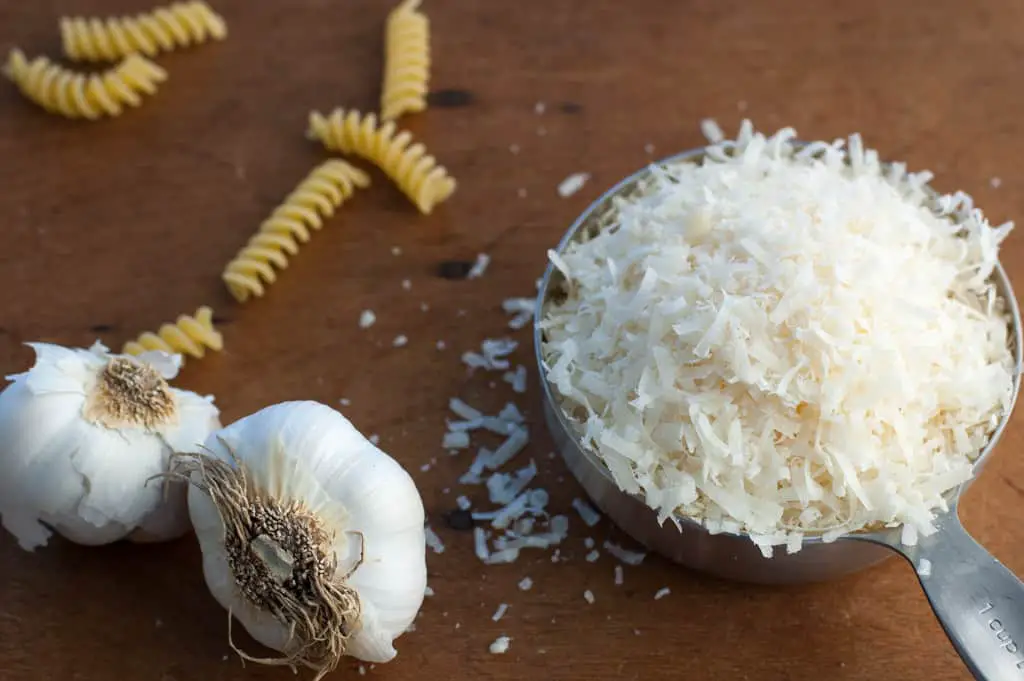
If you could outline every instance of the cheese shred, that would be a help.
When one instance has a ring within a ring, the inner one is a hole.
[[[798,144],[790,127],[766,137],[745,121],[736,140],[727,140],[710,121],[702,125],[712,139],[701,161],[652,166],[641,196],[618,200],[599,234],[574,243],[549,259],[566,280],[541,319],[545,373],[586,446],[598,454],[622,490],[640,495],[665,520],[695,519],[712,532],[746,533],[768,556],[775,545],[797,552],[806,534],[822,534],[826,541],[866,527],[903,525],[906,543],[934,532],[935,511],[947,509],[943,494],[972,477],[972,463],[1009,406],[1014,376],[1006,308],[991,282],[999,247],[1014,225],[992,226],[965,193],[935,197],[927,186],[931,172],[908,173],[904,164],[886,164],[854,134],[847,140]]]

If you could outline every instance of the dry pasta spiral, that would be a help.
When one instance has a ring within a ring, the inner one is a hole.
[[[311,229],[320,229],[323,225],[323,219],[332,215],[338,207],[354,193],[355,189],[369,187],[370,179],[367,174],[342,160],[332,159],[315,168],[285,199],[260,226],[257,232],[226,267],[222,277],[230,292],[241,303],[252,297],[263,297],[266,287],[276,280],[275,268],[282,269],[287,267],[289,255],[298,253],[298,244],[308,242],[311,236]]]
[[[204,43],[211,39],[222,40],[227,36],[226,22],[203,1],[176,3],[134,16],[100,18],[80,17],[63,17],[60,26],[64,53],[70,60],[96,62],[101,61],[116,61],[130,54],[139,53],[152,57],[160,53]]]
[[[387,174],[424,214],[429,214],[434,206],[446,200],[455,190],[456,183],[443,166],[438,165],[434,157],[427,154],[423,144],[414,142],[411,133],[404,131],[399,132],[394,122],[389,121],[379,125],[375,114],[362,115],[356,110],[347,111],[337,108],[328,117],[315,111],[310,114],[307,136],[322,143],[328,149],[356,155],[371,161]]]
[[[42,56],[29,61],[21,50],[13,49],[10,54],[4,70],[5,75],[17,85],[25,97],[50,112],[74,119],[98,119],[104,116],[119,116],[126,107],[138,107],[143,101],[143,95],[151,95],[156,92],[158,84],[168,77],[164,70],[141,55],[130,55],[112,68],[99,74],[82,74],[63,67]]]
[[[393,121],[405,113],[425,111],[430,69],[430,40],[429,21],[425,14],[417,10],[421,0],[403,0],[388,16],[385,39],[385,63],[381,101],[381,119]]]
[[[163,324],[157,333],[145,332],[135,340],[125,344],[122,351],[123,354],[138,355],[153,350],[199,358],[204,356],[207,348],[219,352],[223,347],[222,335],[213,327],[213,313],[210,307],[203,306],[198,309],[195,316],[181,315],[174,324]]]

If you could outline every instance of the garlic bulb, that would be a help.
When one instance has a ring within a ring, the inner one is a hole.
[[[181,359],[162,353],[147,353],[139,358],[112,354],[99,343],[87,350],[35,342],[36,363],[28,372],[6,377],[13,382],[0,393],[0,522],[29,551],[46,544],[53,530],[79,544],[101,545],[125,538],[136,541],[166,540],[183,535],[188,529],[186,489],[180,482],[164,483],[149,480],[166,472],[171,452],[193,449],[219,426],[218,412],[211,399],[168,386],[167,379],[175,375]]]
[[[369,662],[386,662],[396,657],[393,641],[407,629],[422,604],[426,582],[424,512],[419,493],[405,469],[363,437],[343,415],[324,405],[310,400],[271,405],[226,427],[208,438],[203,454],[178,456],[172,468],[190,477],[189,512],[202,550],[205,580],[212,594],[258,642],[283,654],[282,659],[256,659],[236,650],[244,658],[260,662],[306,666],[319,671],[318,678],[334,668],[343,654]]]

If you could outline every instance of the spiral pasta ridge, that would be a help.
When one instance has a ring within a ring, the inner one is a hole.
[[[64,17],[59,21],[64,53],[71,60],[93,62],[118,60],[131,54],[140,53],[152,58],[158,54],[207,42],[211,39],[222,40],[227,36],[226,22],[205,1],[176,2],[140,15],[102,18],[90,17]]]
[[[333,159],[323,163],[309,173],[260,226],[257,232],[223,270],[222,278],[230,292],[241,303],[252,297],[263,297],[266,286],[277,280],[275,269],[285,269],[288,264],[288,256],[297,254],[300,243],[308,242],[311,237],[311,229],[321,229],[325,218],[330,217],[357,189],[369,186],[370,178],[366,173],[342,160]]]
[[[399,131],[392,120],[379,124],[374,114],[362,115],[359,111],[337,108],[327,116],[315,111],[310,114],[307,137],[320,142],[328,149],[359,156],[373,163],[389,176],[423,214],[429,214],[435,206],[450,197],[456,187],[456,182],[433,156],[427,154],[425,146],[415,142],[409,131]]]
[[[143,95],[155,94],[158,84],[167,79],[167,72],[141,55],[131,54],[111,69],[98,74],[84,74],[65,68],[41,55],[29,61],[21,50],[13,49],[10,54],[3,73],[14,82],[25,97],[49,112],[73,119],[95,120],[105,116],[118,116],[128,107],[138,107],[143,103]]]
[[[219,352],[223,347],[222,335],[214,329],[212,308],[204,306],[199,308],[194,316],[180,315],[174,324],[164,324],[156,333],[148,332],[144,333],[135,340],[125,344],[121,353],[133,355],[138,355],[148,351],[161,351],[173,354],[186,355],[196,358],[203,358],[207,348]]]
[[[403,0],[388,16],[385,35],[385,62],[381,101],[381,118],[386,121],[396,119],[406,113],[425,111],[431,61],[429,21],[425,14],[417,10],[422,0]]]

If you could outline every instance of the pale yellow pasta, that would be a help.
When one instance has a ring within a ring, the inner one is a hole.
[[[139,53],[152,57],[158,54],[207,42],[212,39],[221,40],[227,36],[226,22],[203,1],[176,3],[134,16],[100,18],[96,17],[64,17],[59,21],[64,53],[70,60],[95,62],[104,61],[117,61],[131,54]]]
[[[354,110],[347,111],[338,108],[326,116],[315,111],[310,114],[307,136],[322,143],[327,149],[356,155],[372,162],[390,177],[423,214],[429,214],[435,206],[450,197],[456,187],[456,183],[443,166],[438,165],[434,157],[427,154],[424,144],[414,142],[411,132],[398,130],[394,122],[389,121],[379,124],[374,114],[363,115]]]
[[[223,350],[223,336],[213,327],[213,313],[210,307],[204,306],[199,308],[194,316],[181,315],[174,324],[164,324],[156,333],[148,332],[144,333],[136,339],[125,344],[122,350],[123,354],[138,355],[148,351],[161,351],[173,354],[186,355],[196,358],[203,358],[207,348],[216,351]]]
[[[16,84],[24,96],[49,112],[70,118],[95,120],[107,116],[118,116],[128,107],[136,107],[142,104],[144,95],[155,94],[158,84],[168,79],[163,69],[138,54],[129,55],[114,67],[102,73],[86,74],[67,69],[42,56],[29,61],[21,50],[13,49],[10,54],[4,70],[5,75]]]
[[[388,16],[385,34],[385,62],[381,101],[381,119],[394,120],[406,113],[420,112],[426,109],[431,60],[429,20],[418,8],[421,0],[403,0]]]
[[[342,160],[332,159],[315,168],[285,199],[260,226],[257,232],[225,268],[222,277],[230,292],[240,302],[264,295],[266,286],[277,280],[275,269],[285,269],[288,264],[288,257],[297,254],[300,243],[308,242],[311,237],[311,229],[320,229],[328,217],[359,188],[369,187],[370,179],[366,173]]]

